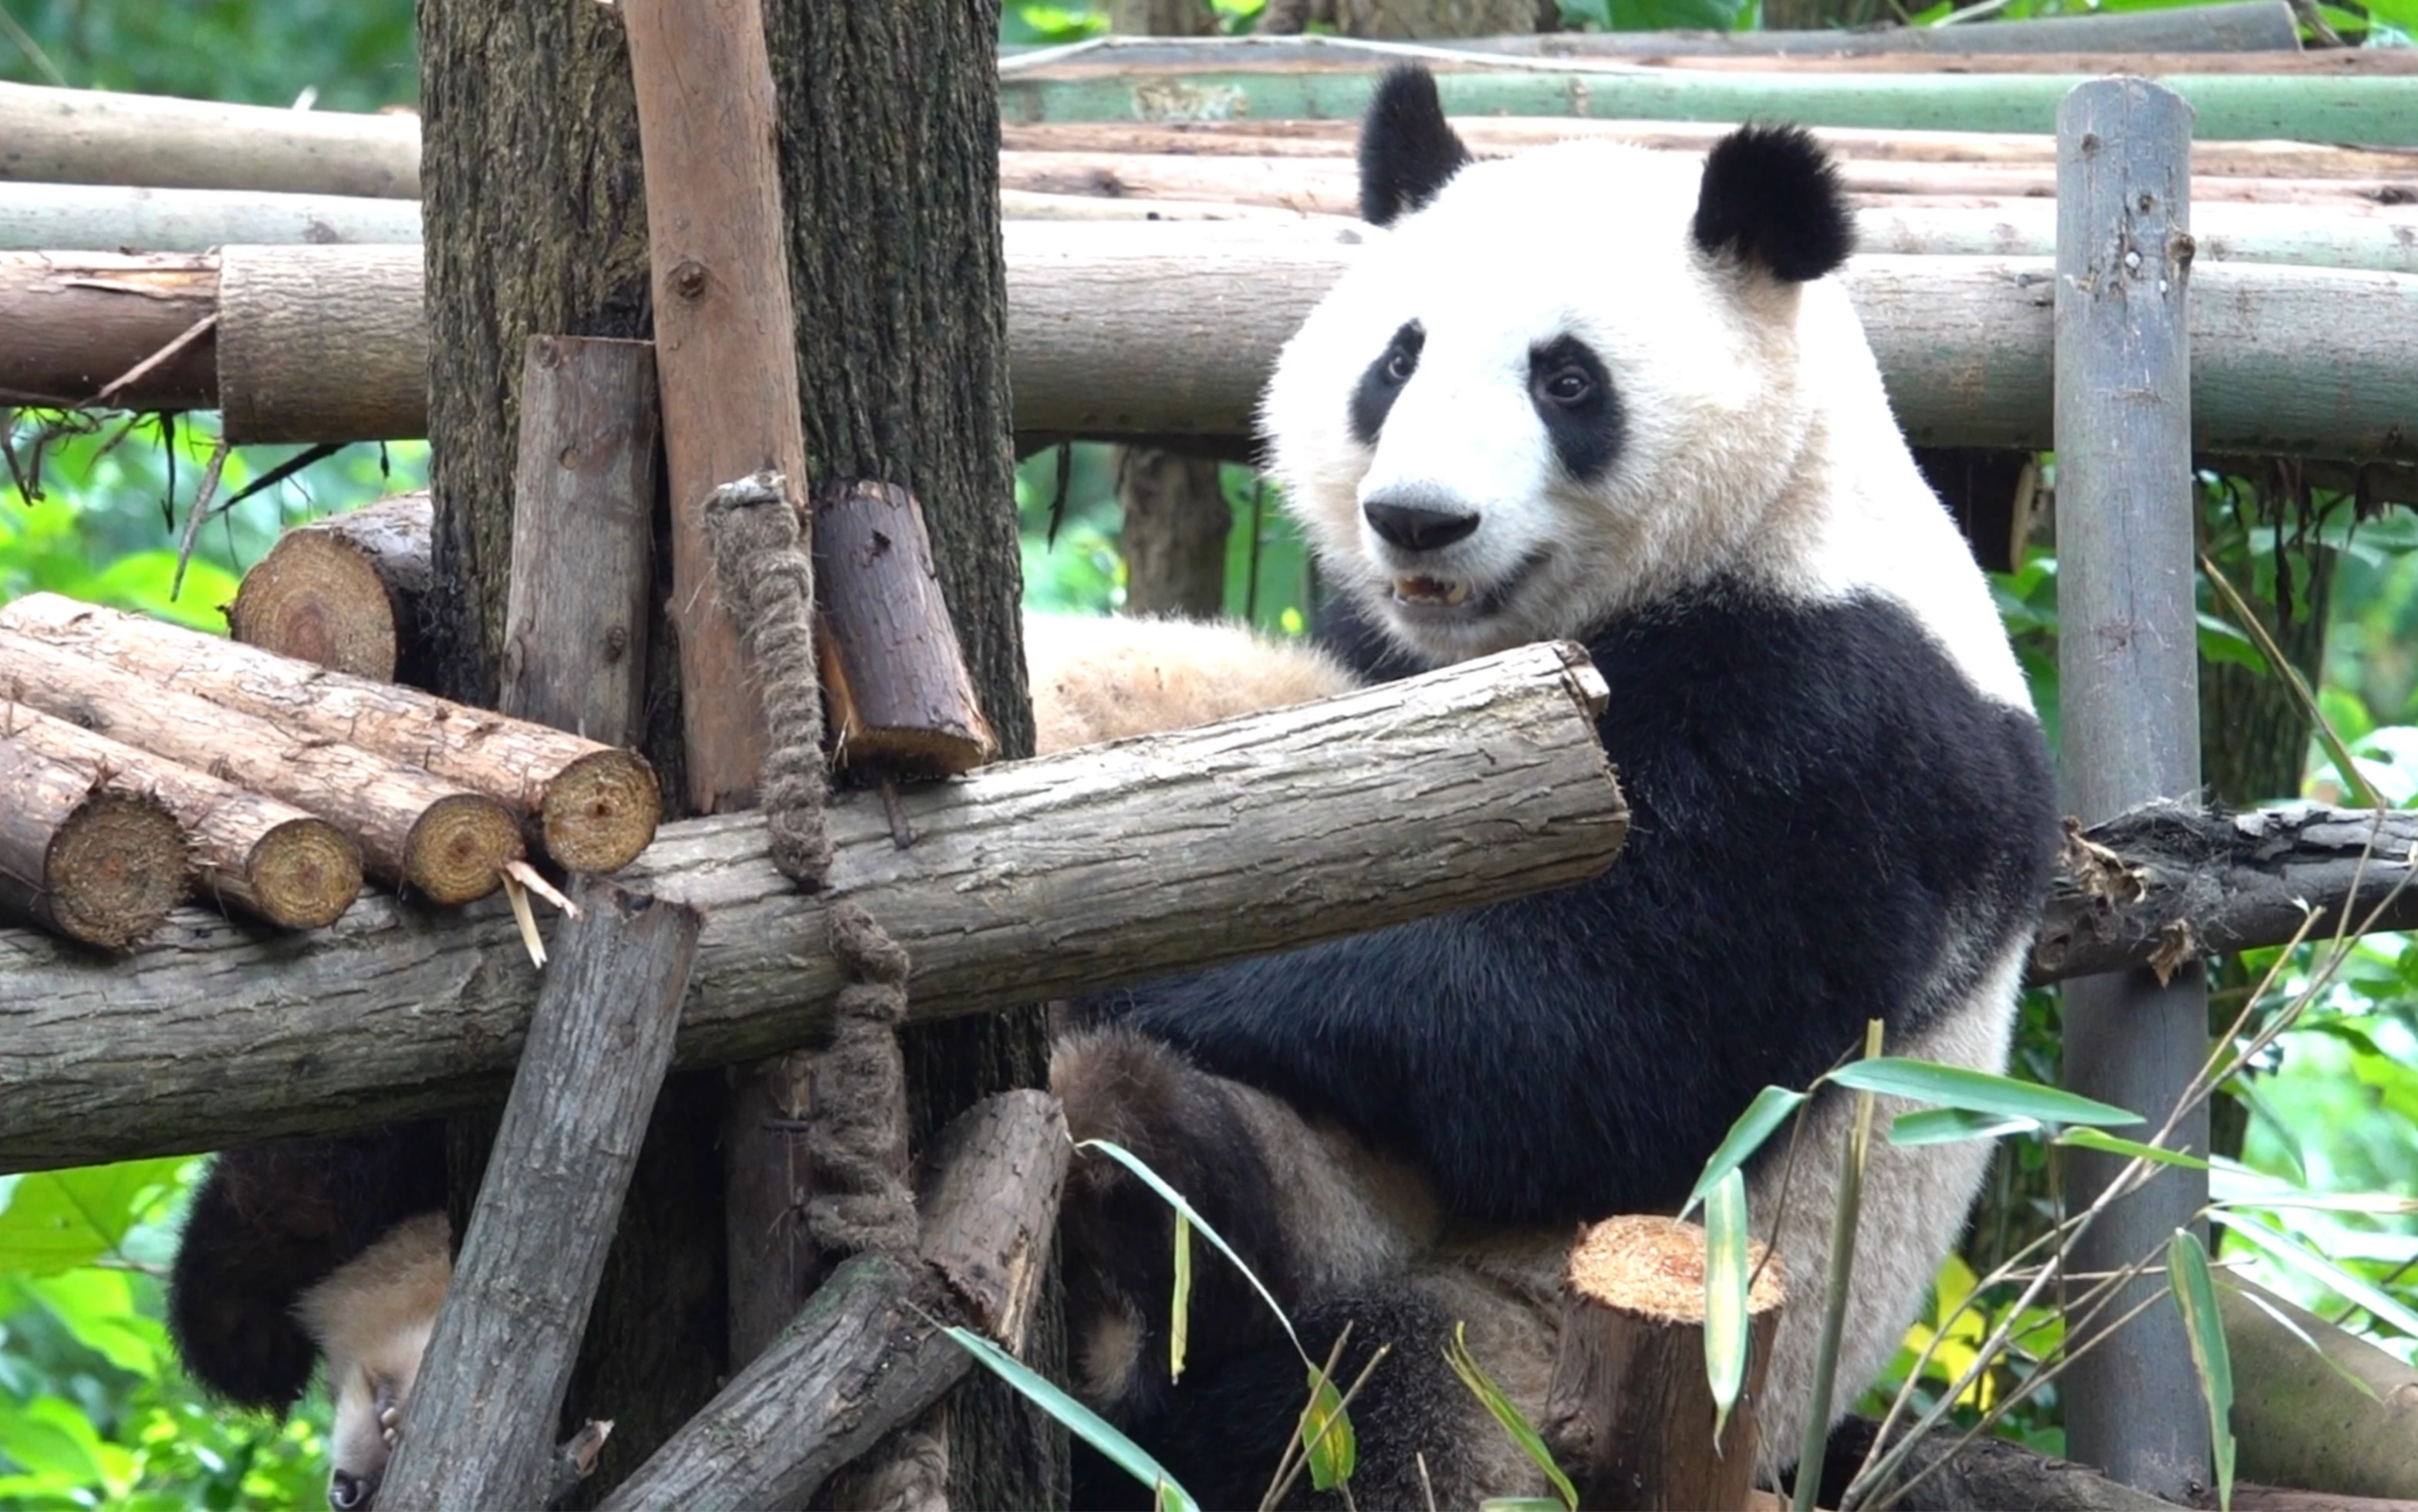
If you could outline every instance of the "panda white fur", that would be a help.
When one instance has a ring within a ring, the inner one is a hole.
[[[1362,204],[1378,237],[1283,349],[1263,411],[1274,467],[1331,591],[1317,638],[1361,678],[1392,678],[1549,635],[1585,641],[1614,695],[1599,728],[1634,813],[1627,851],[1594,883],[1147,986],[1078,1007],[1092,1031],[1062,1043],[1052,1072],[1076,1134],[1125,1143],[1189,1195],[1278,1291],[1317,1356],[1342,1323],[1395,1348],[1359,1406],[1361,1504],[1416,1504],[1414,1451],[1423,1453],[1441,1505],[1532,1489],[1523,1463],[1439,1363],[1441,1340],[1464,1319],[1478,1356],[1533,1413],[1541,1397],[1561,1254],[1579,1223],[1623,1212],[1672,1211],[1731,1122],[1763,1085],[1803,1086],[1860,1044],[1867,1017],[1884,1019],[1890,1051],[1993,1071],[2003,1065],[2024,955],[2056,843],[2051,775],[2040,729],[1982,574],[1908,454],[1835,269],[1849,251],[1851,220],[1828,160],[1801,130],[1746,128],[1722,141],[1700,168],[1611,144],[1575,143],[1476,164],[1445,122],[1431,80],[1412,69],[1385,79],[1363,130]],[[1301,1401],[1301,1366],[1256,1298],[1215,1260],[1201,1262],[1184,1377],[1168,1378],[1169,1221],[1163,1206],[1109,1162],[1079,1162],[1063,1227],[1079,1387],[1209,1504],[1257,1501]],[[1841,1408],[1885,1365],[1965,1217],[1988,1153],[1970,1143],[1875,1153],[1841,1369]],[[1825,1271],[1846,1104],[1818,1103],[1783,1203],[1773,1159],[1752,1175],[1752,1211],[1809,1297]],[[1767,1457],[1791,1461],[1807,1413],[1818,1307],[1789,1310],[1761,1412]],[[1147,1498],[1093,1461],[1078,1502]]]

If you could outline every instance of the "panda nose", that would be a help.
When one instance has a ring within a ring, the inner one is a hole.
[[[339,1469],[331,1474],[328,1493],[329,1504],[337,1512],[366,1512],[375,1490],[375,1484],[366,1478]]]
[[[1392,545],[1408,551],[1422,552],[1439,549],[1464,539],[1476,530],[1481,520],[1477,512],[1424,504],[1398,503],[1373,497],[1363,505],[1364,517],[1380,537]]]

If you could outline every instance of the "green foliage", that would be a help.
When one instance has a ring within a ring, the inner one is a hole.
[[[361,111],[415,103],[418,92],[414,16],[407,0],[0,0],[0,80],[169,95],[279,106],[292,105],[304,91],[314,91],[317,109]]]
[[[1744,30],[1758,25],[1760,8],[1756,0],[1558,0],[1559,11],[1566,30],[1637,31],[1669,29],[1709,30]]]
[[[1153,1457],[1076,1398],[987,1338],[962,1327],[949,1326],[943,1331],[994,1374],[1154,1492],[1160,1512],[1198,1512],[1197,1504]]]
[[[325,1413],[316,1406],[282,1426],[264,1416],[214,1410],[177,1371],[162,1321],[161,1274],[172,1252],[175,1215],[198,1163],[173,1158],[29,1175],[0,1181],[0,1506],[33,1512],[104,1505],[151,1512],[186,1508],[305,1508],[324,1504]]]

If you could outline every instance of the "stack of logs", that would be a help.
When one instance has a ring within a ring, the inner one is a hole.
[[[568,872],[610,873],[631,863],[652,839],[662,808],[654,774],[641,756],[544,727],[144,618],[38,593],[0,607],[0,909],[104,950],[131,949],[191,892],[285,929],[326,926],[344,914],[367,878],[441,906],[468,903],[496,890],[509,872],[539,857]]]

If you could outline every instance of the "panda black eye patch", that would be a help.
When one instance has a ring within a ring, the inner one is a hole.
[[[1424,328],[1416,320],[1404,323],[1393,335],[1386,348],[1366,368],[1350,399],[1349,419],[1352,435],[1362,446],[1373,446],[1393,404],[1405,384],[1416,372],[1424,343]]]
[[[1605,365],[1592,348],[1577,338],[1567,334],[1530,348],[1529,381],[1531,401],[1567,474],[1583,482],[1599,476],[1620,453],[1625,436],[1624,412]]]

